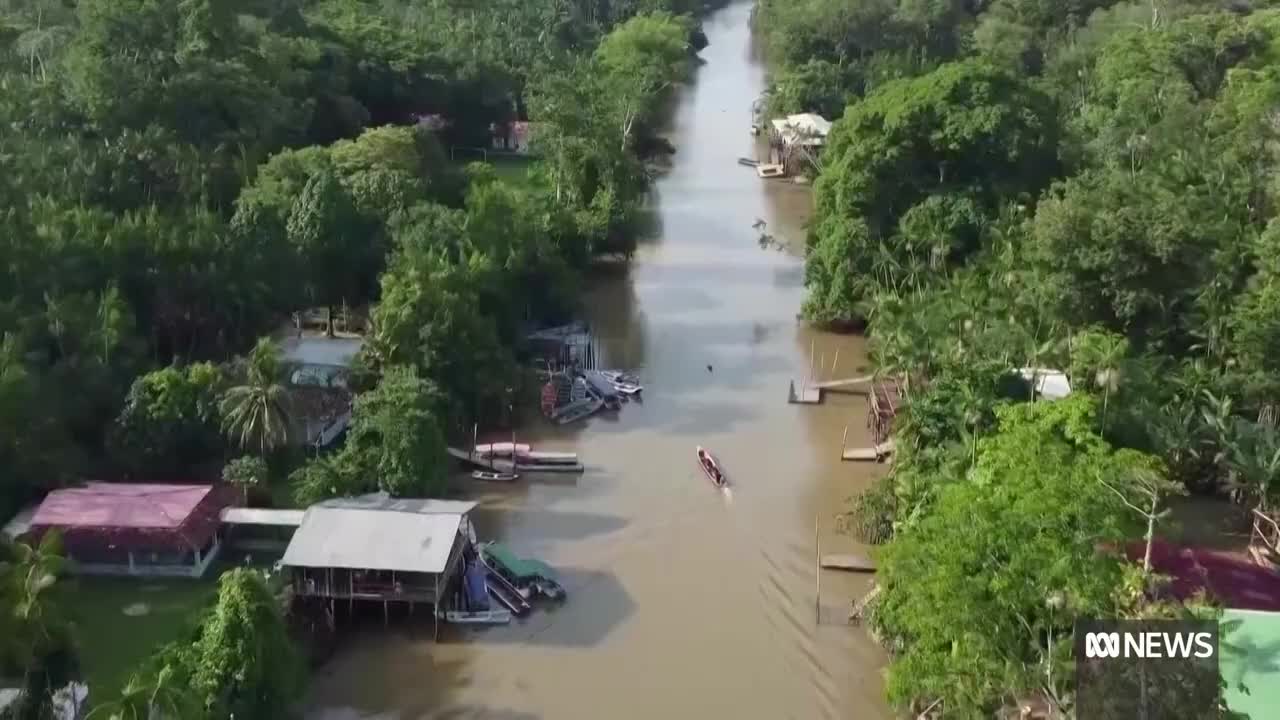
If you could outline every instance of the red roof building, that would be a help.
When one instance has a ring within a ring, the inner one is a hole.
[[[54,491],[45,498],[32,519],[29,533],[36,538],[51,530],[60,531],[68,555],[82,572],[114,574],[201,575],[219,548],[220,511],[234,503],[237,494],[229,487],[205,485],[107,483],[91,483],[85,486]]]

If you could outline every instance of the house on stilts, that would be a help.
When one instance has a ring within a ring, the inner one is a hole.
[[[412,611],[416,604],[431,605],[432,611],[458,580],[464,555],[476,539],[468,514],[477,503],[427,499],[399,499],[379,494],[325,501],[308,508],[280,563],[295,598],[323,600],[331,617],[336,601],[346,601],[350,610],[357,601],[382,603],[385,619],[392,603],[406,605]]]

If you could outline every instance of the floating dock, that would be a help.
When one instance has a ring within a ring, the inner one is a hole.
[[[871,447],[861,448],[842,448],[842,454],[841,459],[845,461],[854,461],[881,462],[888,458],[893,452],[894,448],[892,439]]]
[[[799,393],[797,393],[794,380],[790,384],[788,398],[788,402],[794,404],[820,404],[822,401],[822,392],[821,388],[808,384],[802,387]]]
[[[821,556],[820,563],[822,568],[855,572],[875,572],[874,563],[869,559],[860,555],[852,554],[829,554]]]
[[[524,473],[581,473],[585,472],[585,466],[581,463],[575,462],[573,463],[517,463],[515,466],[517,472]]]

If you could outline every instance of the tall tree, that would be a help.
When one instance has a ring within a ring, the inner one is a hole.
[[[264,456],[288,442],[290,417],[287,391],[281,382],[283,370],[281,366],[279,348],[273,340],[265,337],[259,339],[248,358],[245,380],[243,384],[232,386],[223,393],[219,404],[224,431],[242,449]]]
[[[325,305],[328,313],[327,332],[330,337],[334,335],[333,306],[356,299],[363,279],[368,272],[372,248],[368,244],[368,237],[349,195],[331,172],[324,170],[311,177],[294,203],[287,221],[287,237],[304,263],[307,293],[313,303]]]
[[[211,717],[234,717],[250,720],[284,717],[300,693],[303,669],[300,658],[288,635],[288,630],[277,600],[258,571],[247,568],[237,568],[222,575],[219,581],[218,598],[193,647],[192,687],[199,695],[206,713]]]

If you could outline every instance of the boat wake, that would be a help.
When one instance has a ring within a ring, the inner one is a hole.
[[[733,504],[733,492],[731,488],[726,484],[720,488],[722,496],[727,504]]]

